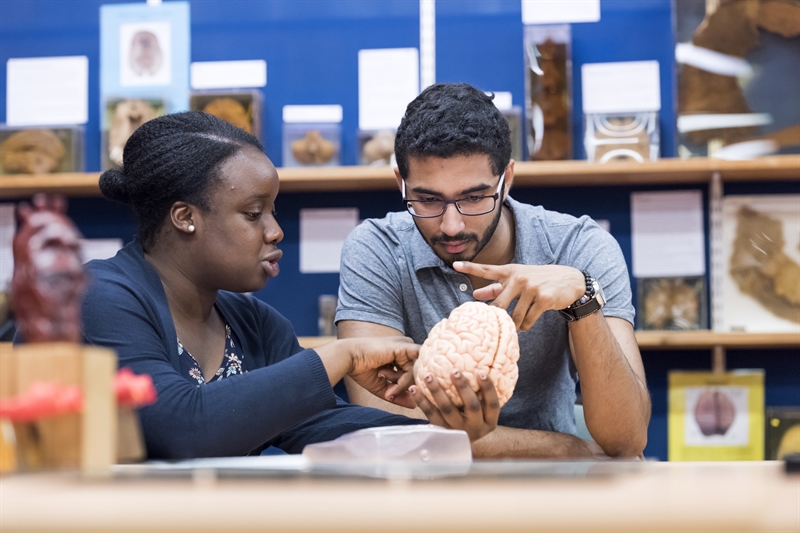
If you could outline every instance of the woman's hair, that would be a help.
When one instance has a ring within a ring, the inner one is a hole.
[[[493,103],[493,97],[465,83],[438,83],[427,88],[409,104],[397,132],[395,142],[395,154],[399,172],[403,180],[408,177],[409,157],[424,158],[428,157],[445,158],[483,154],[488,155],[492,172],[498,177],[510,161],[511,153],[510,130],[506,119]]]
[[[100,178],[100,190],[105,197],[132,206],[140,222],[139,236],[145,248],[151,246],[171,207],[176,201],[184,201],[204,210],[208,210],[210,192],[219,179],[219,169],[222,163],[245,147],[250,146],[263,152],[263,146],[254,136],[214,116],[201,112],[184,112],[159,117],[142,124],[129,138],[123,151],[123,167],[105,171]]]

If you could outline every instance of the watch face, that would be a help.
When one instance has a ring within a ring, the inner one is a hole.
[[[602,288],[596,279],[593,279],[592,286],[593,284],[593,290],[595,298],[599,300],[601,305],[605,305],[606,301],[604,293]]]

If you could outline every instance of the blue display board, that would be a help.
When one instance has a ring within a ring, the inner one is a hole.
[[[107,98],[157,98],[165,100],[165,111],[169,113],[187,110],[189,103],[190,13],[189,2],[168,2],[160,5],[136,4],[106,5],[100,7],[100,62],[100,99],[101,113]]]

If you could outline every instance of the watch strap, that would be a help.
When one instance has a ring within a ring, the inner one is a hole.
[[[597,293],[598,286],[596,281],[587,271],[581,271],[585,278],[586,284],[586,292],[581,298],[565,309],[559,311],[568,321],[576,321],[584,317],[592,314],[603,308],[605,304],[604,300]]]

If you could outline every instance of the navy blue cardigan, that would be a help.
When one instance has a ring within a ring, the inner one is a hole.
[[[110,260],[91,261],[87,266],[91,281],[83,307],[84,336],[87,343],[116,350],[120,366],[151,375],[159,396],[157,403],[141,409],[141,419],[149,458],[181,458],[256,454],[270,445],[298,454],[306,444],[331,440],[343,434],[366,427],[421,423],[419,421],[373,409],[348,404],[335,396],[321,360],[314,350],[303,350],[299,345],[290,322],[270,306],[251,296],[219,291],[216,305],[240,342],[247,372],[200,386],[179,373],[180,367],[176,333],[161,280],[145,258],[140,242],[135,239]]]

